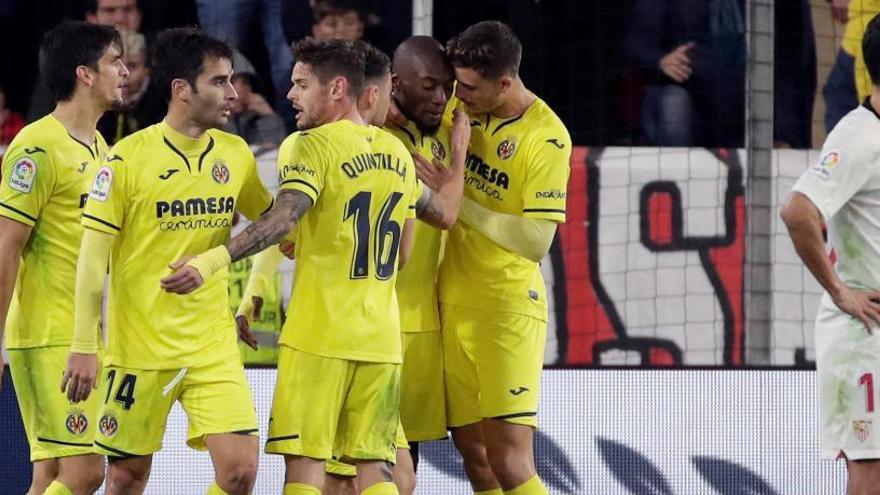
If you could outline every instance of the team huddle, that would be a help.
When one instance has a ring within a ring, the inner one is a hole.
[[[5,152],[0,189],[0,331],[5,330],[10,369],[30,445],[34,474],[30,494],[87,494],[105,485],[106,494],[143,493],[154,453],[160,451],[170,407],[178,401],[188,417],[188,446],[209,452],[216,473],[208,494],[248,494],[254,488],[260,442],[254,404],[236,341],[259,345],[249,328],[266,286],[284,255],[296,260],[292,293],[281,335],[276,385],[264,451],[285,456],[284,494],[359,493],[370,495],[413,493],[419,443],[452,437],[475,494],[547,494],[535,468],[533,449],[548,312],[546,290],[539,266],[564,218],[571,140],[560,119],[518,77],[522,45],[507,25],[492,21],[475,24],[442,45],[431,37],[413,36],[397,47],[392,59],[365,42],[306,39],[295,44],[289,99],[297,114],[297,130],[282,143],[278,155],[279,190],[274,198],[259,179],[255,158],[243,139],[222,131],[237,95],[231,83],[233,51],[225,44],[191,28],[162,31],[153,46],[153,77],[169,104],[164,121],[124,138],[110,149],[94,127],[102,113],[122,103],[121,86],[126,76],[119,33],[109,26],[63,22],[43,37],[40,68],[58,103],[53,113],[25,127]],[[228,309],[228,265],[255,255],[242,304],[235,316]],[[231,236],[235,213],[252,221],[239,235]]]

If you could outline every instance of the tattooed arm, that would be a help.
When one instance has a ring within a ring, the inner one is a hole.
[[[234,238],[225,246],[217,246],[195,257],[186,256],[169,266],[174,272],[160,281],[162,288],[171,293],[187,294],[202,286],[205,280],[209,278],[218,270],[230,263],[259,252],[276,243],[286,236],[313,204],[309,196],[299,191],[285,189],[279,192],[272,209]]]
[[[276,244],[289,233],[306,212],[312,205],[312,200],[308,195],[296,190],[285,189],[280,191],[272,209],[238,235],[231,239],[227,245],[227,247],[232,263],[261,251],[270,246]]]

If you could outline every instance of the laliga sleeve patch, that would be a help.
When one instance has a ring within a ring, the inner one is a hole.
[[[90,193],[89,198],[98,201],[105,202],[109,196],[113,178],[113,174],[111,168],[104,166],[97,173]]]
[[[31,192],[32,188],[37,172],[37,163],[28,157],[23,157],[14,164],[10,176],[9,185],[11,189],[27,194]]]
[[[841,159],[841,154],[839,150],[835,149],[831,149],[823,155],[818,163],[810,167],[810,172],[824,180],[829,180],[834,169],[839,163]]]

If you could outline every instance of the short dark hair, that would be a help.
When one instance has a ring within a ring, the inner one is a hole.
[[[328,16],[335,15],[342,15],[352,11],[356,13],[362,22],[366,22],[367,16],[364,8],[358,0],[317,0],[312,10],[315,22],[319,22]]]
[[[391,60],[386,54],[374,46],[364,41],[358,41],[354,43],[363,54],[365,63],[364,75],[365,81],[374,81],[389,74],[391,70]]]
[[[76,67],[85,66],[98,70],[98,62],[112,44],[123,50],[120,34],[114,27],[92,24],[80,21],[64,21],[43,35],[39,53],[40,71],[56,102],[70,100],[74,94],[77,79]]]
[[[87,13],[96,14],[98,9],[100,0],[84,0],[83,4]],[[142,0],[136,0],[135,3],[136,6],[139,11],[143,11],[142,5]]]
[[[498,21],[483,21],[469,27],[448,41],[447,46],[447,53],[452,64],[457,67],[464,67],[472,69],[489,79],[498,79],[505,75],[514,75],[518,73],[522,51],[522,45],[511,28],[505,24]]]
[[[865,31],[862,42],[862,49],[865,62],[873,85],[880,86],[880,14],[874,16],[868,24]]]
[[[155,82],[159,91],[168,102],[171,97],[171,84],[174,79],[185,79],[196,92],[196,80],[204,68],[204,61],[208,58],[219,58],[228,59],[231,63],[233,59],[233,51],[227,44],[220,40],[207,35],[196,28],[188,27],[167,29],[161,32],[153,44],[150,57],[151,65],[151,77]]]
[[[294,58],[297,62],[309,65],[323,85],[333,78],[339,76],[346,78],[349,84],[349,95],[356,100],[362,90],[364,81],[365,61],[364,53],[352,42],[338,39],[328,40],[320,40],[309,37],[298,42],[293,46]]]

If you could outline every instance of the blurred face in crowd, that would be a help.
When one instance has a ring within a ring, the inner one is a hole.
[[[247,103],[250,99],[253,93],[253,91],[247,80],[242,77],[233,77],[232,82],[234,89],[238,95],[237,99],[233,101],[231,109],[233,114],[240,114],[246,110]]]
[[[203,62],[201,72],[196,79],[195,88],[191,88],[184,79],[176,79],[173,83],[173,89],[183,101],[189,104],[190,117],[200,126],[207,129],[221,127],[227,123],[234,103],[238,96],[231,82],[233,71],[231,61],[225,58],[207,57]]]
[[[298,62],[294,66],[292,74],[292,87],[288,94],[288,100],[291,101],[293,107],[298,113],[296,117],[297,129],[302,130],[309,129],[323,124],[331,106],[330,94],[332,89],[331,83],[322,84],[316,73],[312,69],[311,65]]]
[[[360,97],[358,103],[358,109],[361,115],[368,124],[383,127],[391,104],[391,75],[389,73],[377,80],[370,80],[365,82],[365,88]]]
[[[352,10],[347,12],[333,13],[325,16],[313,25],[313,36],[318,39],[341,39],[351,41],[356,41],[363,37],[365,26],[363,21],[357,11]]]
[[[439,128],[446,105],[452,93],[455,77],[451,64],[443,58],[434,60],[419,58],[412,58],[409,63],[397,68],[394,78],[394,97],[402,113],[409,119],[413,121],[421,131],[433,133]]]
[[[121,57],[121,48],[115,44],[110,44],[98,61],[97,72],[94,68],[81,66],[77,68],[77,75],[90,83],[91,92],[103,103],[104,108],[122,107],[124,100],[124,89],[129,72]]]
[[[124,29],[135,32],[139,32],[141,23],[142,15],[137,5],[136,0],[98,0],[96,12],[87,14],[86,19],[89,22],[104,25],[111,25],[119,29]]]
[[[144,90],[149,78],[149,70],[146,64],[146,55],[143,51],[127,53],[123,56],[124,63],[128,70],[129,74],[123,86],[123,98],[127,106],[136,103],[133,98],[142,96]]]
[[[466,67],[455,67],[455,76],[457,81],[456,90],[456,96],[466,104],[470,114],[490,113],[503,103],[503,96],[511,86],[513,79],[509,76],[503,76],[497,80],[487,79],[474,69]]]

